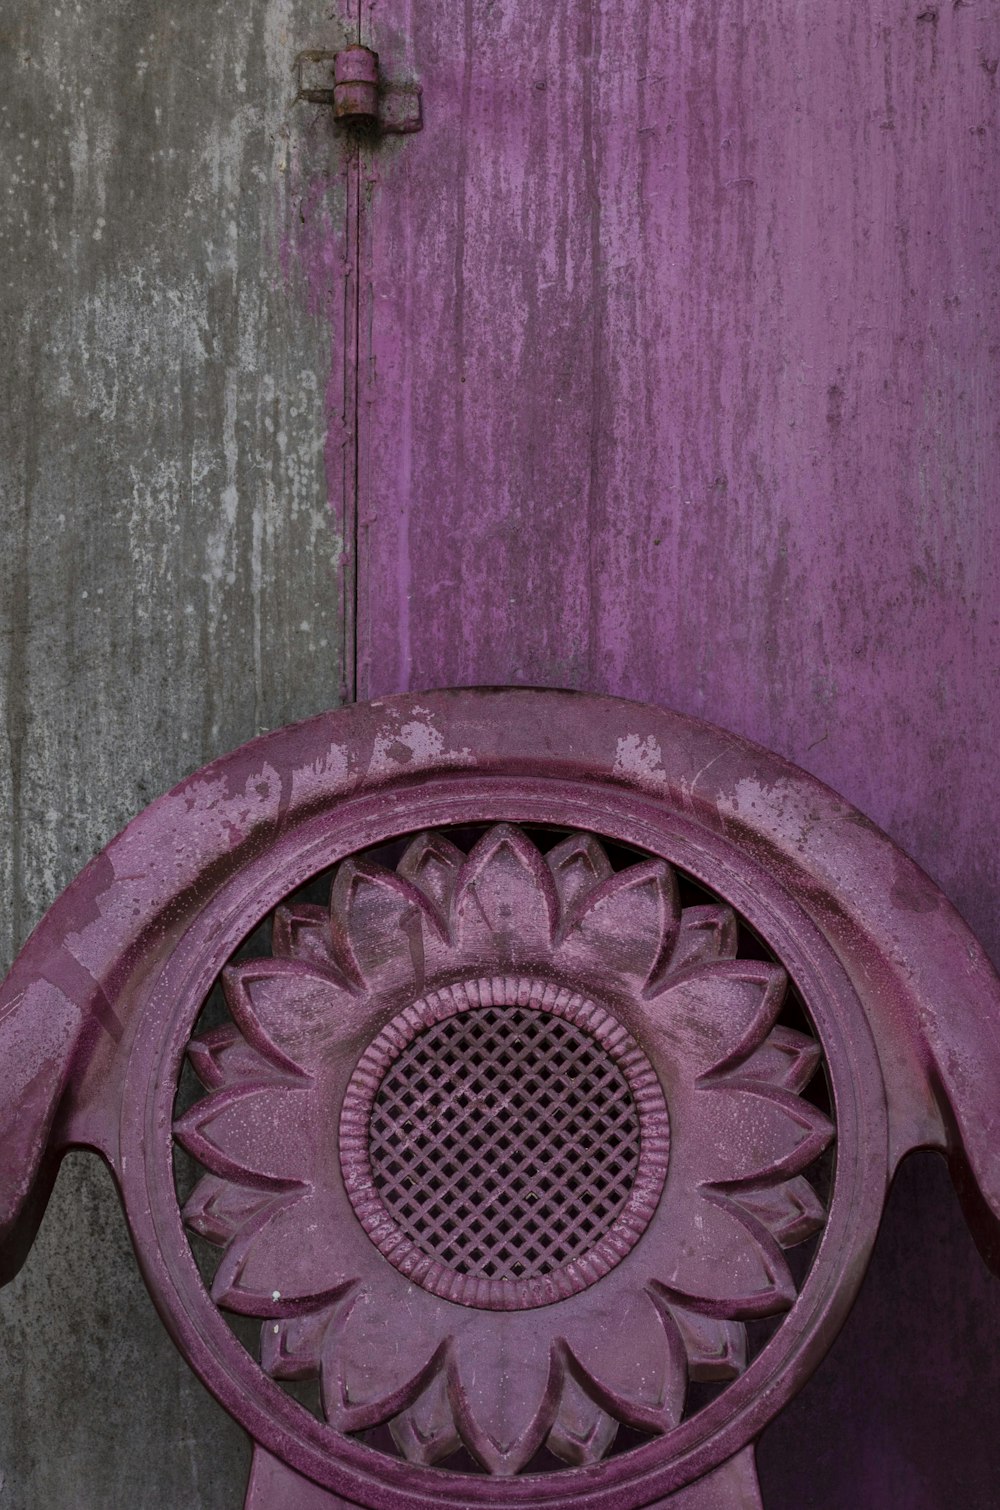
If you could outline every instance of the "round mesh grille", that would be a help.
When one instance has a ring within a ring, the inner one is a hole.
[[[459,1273],[480,1279],[525,1280],[540,1277],[586,1254],[610,1228],[629,1196],[639,1163],[640,1125],[635,1103],[622,1070],[599,1042],[574,1023],[547,1012],[515,1006],[461,1012],[420,1031],[389,1068],[376,1093],[369,1124],[369,1153],[373,1181],[392,1217],[421,1251]]]

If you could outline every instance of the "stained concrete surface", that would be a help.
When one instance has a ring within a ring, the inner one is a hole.
[[[242,5],[91,0],[52,6],[7,4],[0,25],[0,179],[0,507],[0,899],[0,971],[64,884],[138,809],[206,760],[267,728],[336,704],[342,689],[341,541],[326,508],[324,391],[330,364],[329,323],[280,256],[310,151],[322,168],[329,143],[296,130],[292,60],[301,46],[337,39],[337,29],[301,0],[255,0]],[[81,1155],[66,1164],[27,1268],[0,1296],[0,1506],[14,1510],[172,1510],[239,1504],[249,1456],[243,1438],[176,1356],[140,1281],[108,1175]],[[330,214],[340,214],[338,181],[330,179]]]

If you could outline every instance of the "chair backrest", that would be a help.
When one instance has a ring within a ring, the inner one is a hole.
[[[448,1505],[608,1510],[757,1505],[752,1443],[829,1347],[863,1276],[893,1170],[912,1147],[944,1150],[982,1253],[996,1262],[1000,1190],[1000,985],[962,921],[923,873],[832,791],[776,757],[727,733],[652,707],[570,694],[516,689],[433,693],[353,707],[265,736],[201,771],[134,820],[67,890],[25,945],[0,996],[3,1267],[9,1278],[29,1247],[62,1153],[76,1146],[99,1151],[114,1172],[146,1281],[178,1348],[256,1445],[247,1505],[421,1510]]]

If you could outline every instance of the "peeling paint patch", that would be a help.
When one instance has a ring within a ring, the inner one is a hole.
[[[637,782],[648,789],[661,789],[666,781],[663,765],[661,746],[653,735],[630,734],[618,740],[614,766],[614,774]]]

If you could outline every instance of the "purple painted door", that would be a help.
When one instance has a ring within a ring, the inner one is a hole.
[[[998,807],[997,670],[1000,648],[1000,517],[997,513],[1000,277],[995,190],[998,15],[974,3],[926,7],[883,0],[859,9],[784,4],[665,7],[642,0],[428,6],[364,0],[359,39],[380,52],[385,76],[423,84],[422,134],[340,149],[352,181],[346,239],[353,336],[342,349],[358,388],[332,417],[331,503],[354,553],[357,695],[490,681],[569,686],[663,702],[753,737],[821,776],[890,831],[947,890],[997,958],[997,852],[988,815]],[[1000,1308],[936,1164],[904,1175],[859,1312],[825,1371],[762,1444],[762,1476],[769,1506],[992,1504],[999,1463],[994,1395]],[[316,278],[330,249],[308,213],[298,232]]]

